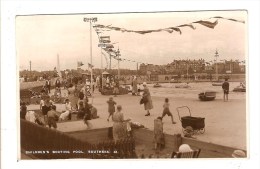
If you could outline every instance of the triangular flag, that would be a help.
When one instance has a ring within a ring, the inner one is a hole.
[[[82,62],[77,62],[77,67],[80,67],[84,65]]]
[[[202,21],[192,22],[194,23],[198,23],[209,28],[215,29],[214,28],[218,23],[217,19],[215,22],[204,21],[200,20]]]

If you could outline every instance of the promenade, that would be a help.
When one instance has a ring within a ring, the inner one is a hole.
[[[118,96],[114,98],[118,105],[122,105],[125,119],[131,118],[133,122],[138,122],[142,124],[148,129],[153,130],[154,124],[153,120],[162,114],[164,98],[168,97],[170,101],[170,109],[177,124],[171,124],[171,119],[166,115],[163,120],[164,124],[164,133],[171,134],[182,133],[182,127],[177,113],[176,108],[182,106],[188,106],[191,110],[192,116],[201,117],[205,117],[205,134],[195,134],[196,139],[217,144],[243,149],[247,150],[247,131],[246,127],[247,123],[246,102],[246,93],[240,93],[230,92],[229,98],[229,102],[223,102],[222,97],[223,97],[221,87],[216,87],[217,95],[215,101],[205,102],[200,101],[197,96],[199,90],[203,90],[194,85],[191,89],[179,89],[166,87],[157,89],[149,86],[151,93],[154,107],[151,111],[151,116],[146,117],[143,105],[139,104],[141,96],[132,96],[131,94]],[[108,113],[107,111],[108,107],[106,101],[112,96],[105,96],[96,91],[95,92],[92,98],[89,98],[89,103],[92,103],[98,110],[99,118],[89,121],[93,124],[93,129],[108,127],[113,125],[112,121],[107,122]],[[87,126],[81,121],[72,121],[70,122],[66,122],[58,123],[58,130],[65,132],[83,130],[87,130]],[[39,109],[39,105],[29,105],[27,110]],[[63,104],[57,104],[57,110],[61,111],[65,109]],[[184,116],[188,115],[188,111],[182,110],[180,115]],[[203,84],[202,88],[206,89],[208,88],[213,88],[207,84]],[[231,83],[231,87],[237,85]],[[66,94],[65,89],[61,93]]]

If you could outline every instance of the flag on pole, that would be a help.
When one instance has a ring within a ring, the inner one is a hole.
[[[81,61],[78,61],[77,63],[77,67],[80,67],[84,65]]]
[[[88,63],[88,68],[92,69],[94,66],[92,64]]]
[[[57,70],[55,66],[55,68],[57,73],[58,77],[62,78],[62,75],[60,69],[59,56],[59,54],[57,54]]]
[[[110,40],[110,36],[100,36],[100,43],[110,43],[111,41]]]

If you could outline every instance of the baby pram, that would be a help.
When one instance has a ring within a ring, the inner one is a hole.
[[[188,106],[183,106],[181,107],[177,107],[176,109],[178,113],[179,119],[181,122],[182,126],[182,130],[184,134],[188,134],[192,135],[199,132],[199,133],[203,134],[205,131],[205,118],[199,117],[193,117],[191,116],[191,112]],[[181,117],[180,114],[180,110],[182,109],[188,109],[189,115],[190,116],[185,116]]]

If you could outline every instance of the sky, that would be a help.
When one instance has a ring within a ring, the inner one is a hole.
[[[224,60],[237,59],[241,61],[245,60],[247,56],[247,11],[198,11],[196,12],[167,12],[145,13],[123,13],[101,14],[47,15],[38,15],[16,16],[16,51],[20,70],[29,69],[29,60],[32,64],[32,70],[53,70],[57,65],[57,55],[59,55],[61,70],[68,69],[76,69],[78,61],[84,62],[82,68],[87,70],[87,63],[90,63],[90,23],[82,21],[84,17],[97,17],[98,21],[95,24],[109,25],[132,30],[144,30],[157,29],[177,26],[183,24],[188,24],[192,22],[202,20],[214,22],[217,19],[210,19],[211,17],[218,16],[246,21],[245,23],[235,22],[227,20],[219,19],[215,28],[211,29],[199,24],[192,24],[197,28],[194,30],[188,27],[181,28],[182,33],[181,35],[177,32],[170,33],[166,32],[157,32],[144,35],[130,32],[110,31],[104,31],[101,35],[109,36],[116,49],[120,48],[121,58],[137,61],[143,63],[147,63],[161,65],[170,63],[175,59],[204,59],[207,61],[213,61],[216,49],[219,51],[219,60]],[[108,55],[104,56],[101,55],[101,50],[98,46],[98,36],[92,28],[92,63],[95,68],[107,67]],[[124,61],[120,63],[120,68],[135,69],[137,65],[133,62]],[[112,68],[117,68],[117,61],[112,60]]]

